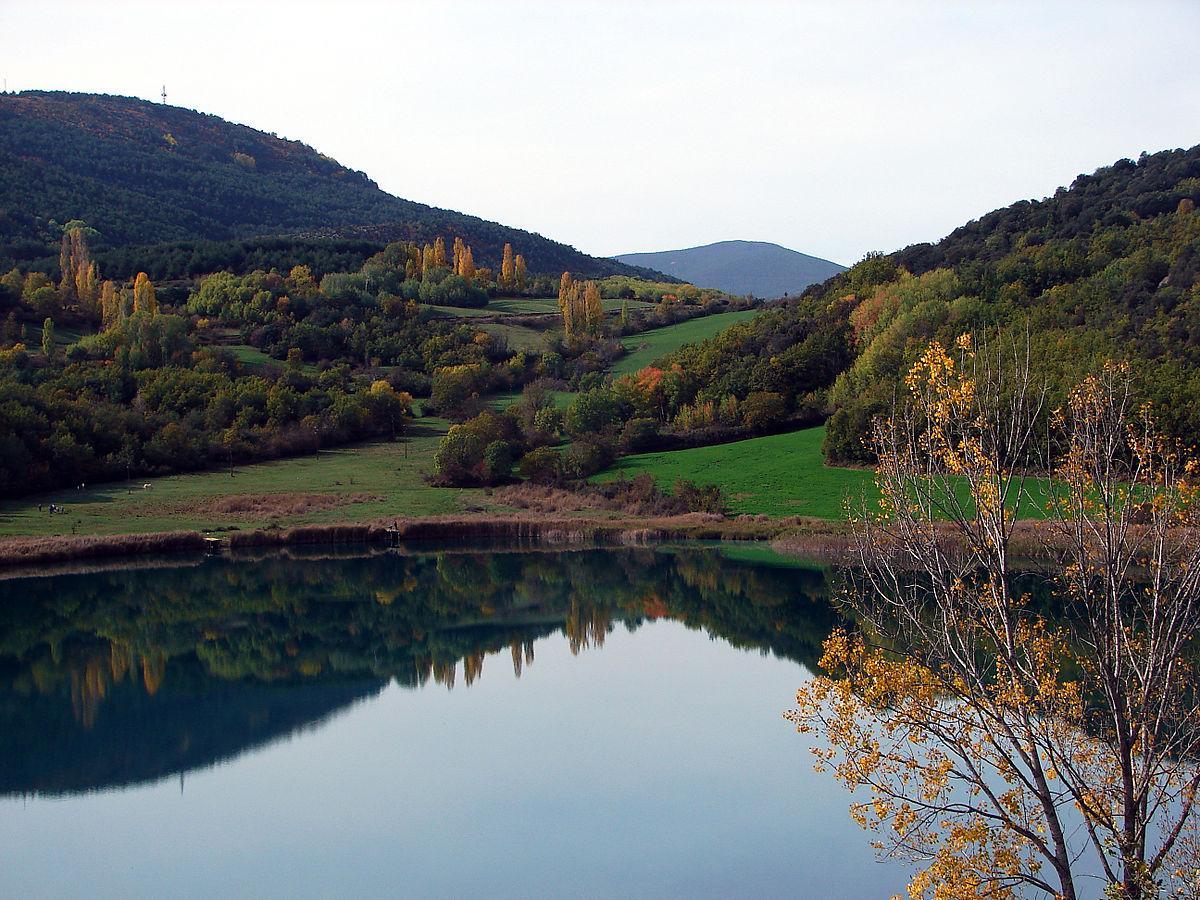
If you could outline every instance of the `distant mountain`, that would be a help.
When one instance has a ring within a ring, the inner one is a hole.
[[[767,299],[799,293],[811,284],[818,283],[846,270],[845,266],[795,251],[773,243],[733,240],[692,248],[670,251],[622,254],[614,258],[624,263],[656,270],[702,287],[715,288],[737,295],[748,294]]]
[[[79,218],[100,232],[93,245],[98,251],[138,245],[269,237],[346,238],[383,242],[400,239],[424,242],[461,235],[472,246],[477,264],[498,266],[505,241],[525,256],[531,271],[557,274],[565,270],[587,275],[636,274],[615,260],[596,258],[533,233],[395,197],[380,190],[372,180],[305,145],[187,109],[125,97],[74,93],[28,91],[17,94],[0,94],[0,265],[55,256],[62,223]]]

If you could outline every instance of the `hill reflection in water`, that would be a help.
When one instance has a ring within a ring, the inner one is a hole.
[[[826,574],[821,569],[739,560],[710,547],[559,552],[453,552],[302,559],[271,557],[259,560],[207,559],[200,566],[112,571],[0,582],[0,794],[65,794],[138,784],[210,766],[317,723],[394,682],[410,689],[433,683],[460,690],[484,676],[485,665],[510,665],[517,675],[536,662],[536,641],[562,632],[574,654],[601,645],[614,626],[635,629],[647,619],[671,618],[739,646],[770,652],[812,668],[833,622]]]

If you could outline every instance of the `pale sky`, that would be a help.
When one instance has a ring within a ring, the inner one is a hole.
[[[849,265],[868,252],[939,238],[967,220],[1019,199],[1044,197],[1079,174],[1126,156],[1200,143],[1200,2],[951,2],[873,3],[497,2],[493,3],[87,2],[0,0],[1,71],[9,90],[40,88],[121,94],[156,100],[165,82],[170,102],[302,141],[368,175],[395,195],[533,230],[596,255],[681,248],[726,239],[768,240]]]

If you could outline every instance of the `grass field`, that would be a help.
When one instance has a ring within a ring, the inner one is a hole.
[[[491,396],[488,400],[492,408],[498,411],[502,411],[511,405],[520,401],[522,395],[522,391],[511,391]],[[560,409],[566,409],[570,404],[576,395],[573,391],[551,391],[550,395],[555,406]]]
[[[494,315],[494,310],[487,308],[477,308],[461,307],[443,306],[428,304],[421,304],[421,308],[431,310],[444,316],[459,317],[476,317]]]
[[[427,305],[428,308],[444,315],[466,317],[505,315],[559,314],[558,301],[554,296],[546,298],[500,298],[491,300],[485,308],[467,308]],[[656,304],[637,300],[604,299],[601,304],[606,311],[618,312],[626,302],[631,310],[655,308]]]
[[[820,451],[826,429],[822,426],[794,432],[693,449],[641,454],[622,458],[595,478],[601,481],[623,476],[631,478],[648,471],[660,486],[669,489],[678,478],[721,487],[729,500],[731,511],[741,514],[763,514],[773,517],[800,515],[826,519],[843,519],[847,498],[856,505],[864,499],[873,503],[878,497],[872,470],[827,466]],[[1026,501],[1021,518],[1041,518],[1050,495],[1048,482],[1043,479],[1026,481]],[[969,498],[965,482],[959,482],[956,488],[962,503]]]
[[[504,298],[491,300],[487,308],[490,313],[513,314],[555,314],[559,312],[557,298],[551,297],[549,298]]]
[[[678,477],[702,484],[717,484],[725,492],[735,513],[764,514],[775,517],[801,515],[829,519],[843,518],[846,497],[860,497],[865,490],[874,495],[873,475],[870,471],[825,466],[820,450],[825,431],[824,426],[790,433],[689,450],[649,453],[626,457],[597,477],[608,480],[619,475],[633,477],[644,472],[650,472],[661,486],[669,489]]]
[[[546,347],[545,338],[546,332],[522,326],[499,323],[488,323],[477,326],[482,330],[494,335],[503,336],[507,341],[509,348],[513,350],[523,350],[540,351]]]
[[[611,368],[614,377],[635,372],[663,356],[686,344],[705,340],[732,325],[752,318],[760,313],[761,309],[750,309],[701,317],[650,331],[624,337],[620,342],[630,351]]]
[[[0,536],[71,534],[73,525],[79,534],[106,534],[184,529],[207,530],[262,527],[276,521],[283,526],[336,521],[367,520],[384,516],[414,516],[456,512],[482,497],[481,491],[429,487],[422,478],[432,470],[432,458],[448,424],[433,418],[416,420],[405,441],[377,442],[324,451],[316,455],[237,467],[232,478],[227,470],[138,480],[132,488],[119,483],[66,491],[0,504]],[[298,511],[288,501],[289,495],[304,496],[315,509]],[[37,509],[52,502],[66,508],[67,513],[52,515]],[[152,491],[140,490],[143,482],[152,483]],[[321,509],[320,499],[330,504]]]

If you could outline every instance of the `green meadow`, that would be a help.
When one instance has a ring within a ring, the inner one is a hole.
[[[448,424],[443,419],[416,419],[403,439],[393,442],[382,441],[322,451],[318,454],[236,467],[232,476],[225,470],[160,477],[139,477],[133,484],[111,483],[0,503],[0,535],[105,534],[175,530],[224,530],[341,521],[366,520],[387,516],[418,516],[457,512],[482,499],[482,491],[436,488],[424,482],[435,452]],[[47,512],[50,502],[64,508],[64,513],[52,515]],[[143,491],[144,482],[153,486]]]
[[[789,433],[750,439],[726,444],[675,451],[646,453],[624,457],[597,478],[606,480],[621,476],[630,478],[649,472],[661,487],[668,489],[680,478],[702,484],[715,484],[725,492],[733,512],[740,514],[763,514],[773,517],[798,515],[829,519],[843,518],[846,501],[875,496],[872,472],[867,470],[830,467],[825,464],[820,450],[825,431],[823,426]]]
[[[613,376],[633,373],[686,344],[702,341],[715,335],[729,326],[752,318],[760,313],[762,309],[752,309],[715,314],[693,319],[650,331],[623,337],[621,341],[628,351],[611,369]]]

